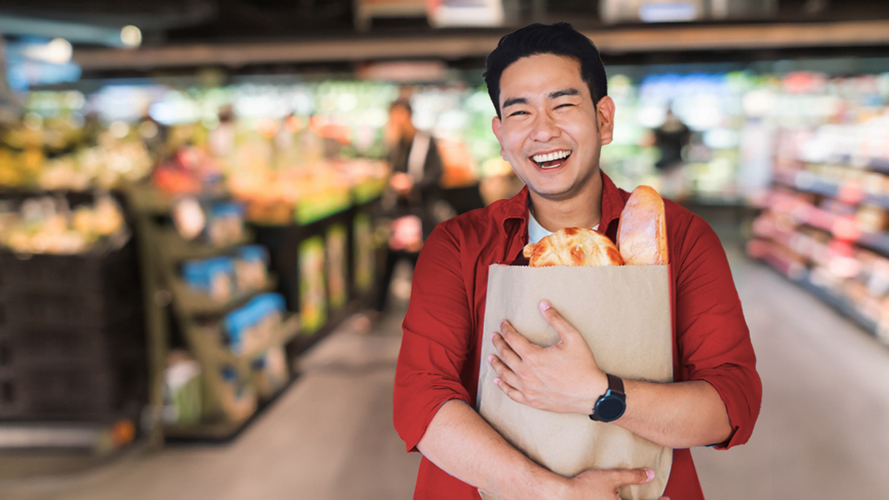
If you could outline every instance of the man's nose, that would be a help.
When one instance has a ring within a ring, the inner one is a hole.
[[[556,137],[560,134],[560,130],[557,125],[553,117],[548,113],[538,113],[534,124],[534,128],[532,134],[533,139],[539,142],[546,142]]]

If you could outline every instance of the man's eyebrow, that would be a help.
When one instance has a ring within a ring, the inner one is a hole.
[[[528,100],[522,97],[518,97],[516,98],[509,98],[505,100],[503,106],[502,104],[502,108],[505,108],[514,105],[523,104],[527,104]]]
[[[581,94],[579,90],[574,88],[569,88],[565,89],[561,89],[556,91],[551,92],[547,97],[552,100],[560,97],[567,96],[575,96]]]

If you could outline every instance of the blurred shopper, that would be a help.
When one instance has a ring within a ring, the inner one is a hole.
[[[673,113],[672,109],[668,107],[664,123],[653,131],[654,145],[659,149],[660,157],[655,166],[661,174],[663,182],[661,194],[668,198],[681,203],[687,198],[689,189],[687,176],[684,168],[683,149],[689,144],[691,133],[688,127]]]
[[[218,111],[218,117],[219,123],[211,132],[209,138],[209,147],[211,155],[217,158],[225,158],[232,154],[234,150],[236,131],[234,110],[231,105],[226,104],[220,107]]]
[[[415,265],[424,240],[438,221],[436,215],[436,206],[441,200],[441,189],[439,185],[443,172],[442,162],[435,139],[428,133],[417,129],[412,122],[412,109],[408,101],[401,99],[391,103],[388,122],[385,132],[385,141],[389,149],[388,158],[392,171],[388,187],[381,202],[381,207],[385,220],[390,221],[390,234],[384,271],[378,283],[374,312],[381,313],[385,309],[393,273],[398,262],[404,260]]]
[[[550,26],[535,24],[503,37],[487,59],[485,78],[497,115],[492,124],[504,157],[527,186],[517,195],[439,224],[427,241],[415,269],[396,372],[394,395],[394,425],[409,450],[422,453],[414,499],[478,500],[480,488],[500,498],[618,499],[618,487],[652,481],[653,470],[587,470],[573,477],[561,477],[536,464],[502,437],[475,411],[480,363],[489,363],[497,375],[496,388],[518,403],[542,410],[579,415],[618,426],[675,452],[665,494],[677,500],[703,500],[703,495],[688,447],[709,445],[724,449],[748,441],[759,412],[762,390],[750,337],[725,254],[717,236],[705,222],[672,201],[665,201],[672,296],[675,383],[656,383],[615,377],[602,371],[581,335],[545,300],[538,311],[563,340],[550,348],[534,347],[505,320],[491,337],[497,352],[485,360],[480,358],[484,331],[488,269],[493,263],[521,263],[523,246],[563,227],[595,227],[614,241],[628,193],[617,188],[599,168],[600,147],[612,141],[616,104],[607,94],[606,73],[593,42],[564,22]],[[615,403],[609,412],[602,400]],[[601,313],[591,304],[590,315]]]

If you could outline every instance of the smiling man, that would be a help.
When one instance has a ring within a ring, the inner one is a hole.
[[[492,125],[503,155],[527,186],[518,195],[440,224],[428,239],[416,267],[395,382],[394,422],[409,451],[423,453],[414,499],[478,499],[480,489],[507,499],[617,499],[619,486],[649,482],[654,476],[651,470],[589,470],[567,479],[540,467],[507,442],[475,412],[489,265],[521,263],[523,246],[563,227],[594,227],[613,240],[628,193],[617,188],[599,168],[600,148],[612,141],[615,107],[607,92],[605,72],[594,44],[567,24],[532,25],[504,37],[488,58],[485,77],[497,114]],[[748,441],[759,412],[762,392],[747,328],[722,245],[706,223],[674,203],[665,202],[671,277],[674,383],[664,384],[619,379],[600,371],[588,346],[548,302],[542,302],[539,310],[563,340],[549,349],[531,345],[505,321],[493,338],[498,354],[486,360],[498,374],[497,386],[515,401],[549,411],[582,414],[623,427],[653,442],[676,449],[666,494],[677,500],[704,499],[688,447],[711,445],[724,449]],[[603,396],[619,391],[626,395],[612,414],[594,411]]]

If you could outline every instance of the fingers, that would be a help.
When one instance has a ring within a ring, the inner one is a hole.
[[[514,387],[509,384],[499,377],[493,379],[498,388],[502,390],[509,398],[521,404],[527,405],[528,403],[523,393],[519,391]]]
[[[654,479],[655,475],[654,471],[650,469],[618,469],[605,471],[611,476],[610,478],[617,487],[628,485],[639,485],[647,483]]]
[[[523,356],[515,350],[512,345],[506,340],[504,332],[496,332],[492,334],[491,339],[497,352],[498,357],[510,367],[515,367],[522,361]],[[502,326],[501,330],[505,329]],[[505,321],[503,326],[506,325]]]
[[[539,304],[539,309],[546,320],[556,331],[562,340],[568,342],[572,341],[580,336],[576,329],[556,310],[548,300],[542,300]]]
[[[500,335],[511,350],[515,352],[520,358],[524,359],[536,346],[530,342],[515,329],[508,320],[503,320],[500,324]],[[507,358],[506,363],[512,365]],[[494,337],[496,347],[496,334]]]
[[[511,387],[519,387],[518,377],[501,359],[494,355],[490,355],[488,358],[488,362],[492,367],[498,378],[502,380]]]

